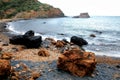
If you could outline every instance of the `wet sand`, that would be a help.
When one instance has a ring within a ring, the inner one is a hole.
[[[80,77],[74,76],[69,73],[67,73],[63,71],[59,71],[57,68],[57,60],[60,53],[55,47],[47,49],[49,51],[50,55],[49,57],[42,57],[37,55],[38,52],[40,48],[36,49],[25,49],[24,46],[19,45],[15,45],[9,44],[9,37],[7,35],[3,34],[4,30],[3,31],[4,27],[2,26],[0,26],[0,31],[1,29],[0,36],[0,40],[1,40],[0,44],[0,48],[2,48],[2,52],[7,53],[13,54],[12,55],[11,64],[16,71],[20,73],[19,76],[21,76],[21,79],[24,80],[29,80],[31,73],[36,72],[42,74],[35,80],[120,80],[120,58],[115,57],[101,56],[97,56],[96,54],[97,64],[96,69],[93,74],[94,75],[88,76],[86,76],[82,78]],[[27,69],[25,72],[23,69],[26,65]],[[8,45],[6,46],[2,45],[5,44],[8,43]],[[21,65],[22,64],[24,65]]]

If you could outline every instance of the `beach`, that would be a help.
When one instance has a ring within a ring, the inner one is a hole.
[[[80,78],[82,77],[77,77],[71,74],[67,73],[66,72],[57,70],[57,60],[59,55],[61,54],[59,50],[54,47],[49,47],[51,48],[47,49],[50,54],[50,56],[48,57],[42,57],[37,55],[38,51],[39,53],[40,48],[34,49],[29,49],[23,48],[25,47],[21,45],[17,45],[9,44],[9,36],[4,33],[7,31],[3,30],[6,28],[1,25],[0,26],[0,38],[1,42],[0,43],[0,48],[2,48],[2,52],[7,53],[8,53],[12,56],[11,63],[12,67],[17,71],[18,71],[20,78],[24,80],[25,79],[29,80],[28,79],[30,78],[32,72],[33,73],[39,74],[42,76],[40,76],[35,80],[80,80],[78,79],[85,80],[120,80],[120,58],[118,57],[99,56],[97,54],[96,57],[97,63],[96,68],[94,72],[91,76],[87,76]],[[26,69],[25,71],[21,68],[23,67]],[[24,73],[24,77],[23,75]],[[28,68],[25,68],[26,67]]]

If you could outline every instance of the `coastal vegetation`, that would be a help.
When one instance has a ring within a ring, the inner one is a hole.
[[[54,8],[53,6],[46,4],[44,4],[40,2],[37,0],[0,0],[0,19],[9,18],[14,18],[12,17],[19,18],[27,18],[42,17],[59,17],[64,16],[63,12],[59,9],[58,8]]]

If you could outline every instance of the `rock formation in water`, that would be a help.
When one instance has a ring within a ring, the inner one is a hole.
[[[87,12],[85,13],[80,13],[80,15],[79,16],[75,16],[72,18],[90,18],[89,14]]]
[[[1,0],[0,3],[0,19],[11,18],[22,18],[26,19],[33,18],[42,18],[57,17],[63,17],[64,15],[64,13],[58,8],[54,8],[53,6],[46,4],[44,4],[40,2],[37,0]]]

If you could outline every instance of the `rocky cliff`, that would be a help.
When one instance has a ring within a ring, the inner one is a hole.
[[[57,17],[63,17],[64,15],[64,13],[58,8],[54,8],[53,6],[46,4],[44,4],[40,2],[37,0],[0,0],[0,7],[1,5],[0,10],[0,19],[11,18],[26,18],[24,19],[28,18],[26,19],[31,18],[42,18]]]

